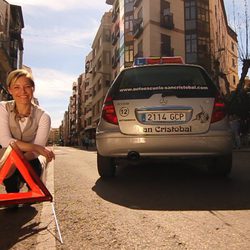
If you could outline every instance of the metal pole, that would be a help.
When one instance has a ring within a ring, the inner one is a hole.
[[[52,209],[55,221],[57,229],[61,244],[63,244],[63,242],[60,230],[58,222],[56,215],[54,205],[52,201],[51,203]]]

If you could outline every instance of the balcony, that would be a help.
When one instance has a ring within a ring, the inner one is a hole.
[[[114,32],[113,32],[111,37],[111,41],[112,45],[115,45],[118,39],[118,38]]]
[[[116,20],[118,16],[118,13],[116,11],[112,11],[112,22],[114,23]]]
[[[0,64],[5,71],[7,72],[11,70],[11,65],[9,52],[8,47],[8,42],[0,40]]]
[[[138,38],[140,36],[143,31],[143,19],[141,18],[137,18],[139,19],[135,19],[133,25],[133,34],[134,38]]]
[[[116,0],[106,0],[106,4],[113,5],[115,1]]]
[[[174,29],[173,17],[173,13],[170,13],[166,15],[161,15],[160,25],[163,27],[171,30]]]
[[[117,61],[115,56],[113,56],[112,59],[112,68],[116,68],[117,64]]]
[[[142,0],[134,0],[134,7],[138,7]]]

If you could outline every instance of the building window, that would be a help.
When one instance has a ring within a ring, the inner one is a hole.
[[[93,111],[92,115],[95,116],[96,112],[95,111],[95,107],[96,105],[94,103],[93,107],[92,111],[93,109],[92,113]]]
[[[233,85],[236,85],[236,78],[234,74],[233,77]]]
[[[125,16],[125,33],[129,33],[132,34],[133,30],[133,19],[134,19],[133,15],[128,15],[130,16]]]
[[[161,55],[164,56],[173,56],[173,54],[171,46],[171,37],[167,35],[163,34],[161,34]]]
[[[168,1],[162,0],[161,1],[161,13],[164,15],[169,15],[170,13],[170,3]]]
[[[109,51],[104,51],[104,57],[103,55],[104,59],[104,64],[106,65],[110,65],[111,63],[111,52]]]
[[[235,69],[236,65],[235,60],[236,59],[232,58],[232,67],[234,67]]]
[[[129,63],[133,62],[133,55],[134,51],[133,49],[133,45],[128,45],[126,46],[125,47],[125,63]]]
[[[101,77],[98,81],[97,91],[99,92],[101,90],[102,86],[102,79]]]
[[[108,29],[104,29],[104,37],[103,38],[105,42],[110,42],[111,40],[111,31]]]
[[[137,48],[137,53],[136,57],[142,57],[143,55],[143,40],[142,40],[138,43]]]
[[[185,1],[185,18],[186,30],[192,30],[196,29],[196,5],[195,1]]]
[[[173,17],[173,13],[170,12],[170,3],[168,1],[162,0],[161,1],[161,15],[160,20],[161,18],[160,22],[162,27],[164,27],[168,29],[172,29],[174,28]]]
[[[231,42],[231,48],[233,52],[235,51],[235,47],[233,42]]]
[[[97,69],[100,69],[102,65],[102,59],[101,56],[98,60],[97,65]]]
[[[192,34],[190,35],[186,35],[186,59],[187,63],[196,63],[197,61],[197,38],[196,34]]]

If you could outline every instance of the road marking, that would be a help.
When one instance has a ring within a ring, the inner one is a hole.
[[[52,204],[49,202],[43,202],[40,219],[40,222],[39,227],[42,228],[46,228],[46,229],[39,232],[37,238],[36,250],[41,250],[48,249],[52,250],[56,249],[56,227],[53,213],[52,208]],[[50,192],[53,198],[54,196],[54,166],[55,162],[54,160],[50,163],[49,163],[46,169],[46,186]]]

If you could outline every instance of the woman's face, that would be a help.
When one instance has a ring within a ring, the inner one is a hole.
[[[24,76],[20,76],[16,81],[11,83],[9,89],[8,87],[9,92],[12,96],[16,103],[23,104],[30,104],[33,97],[34,88],[32,83],[29,79]]]

